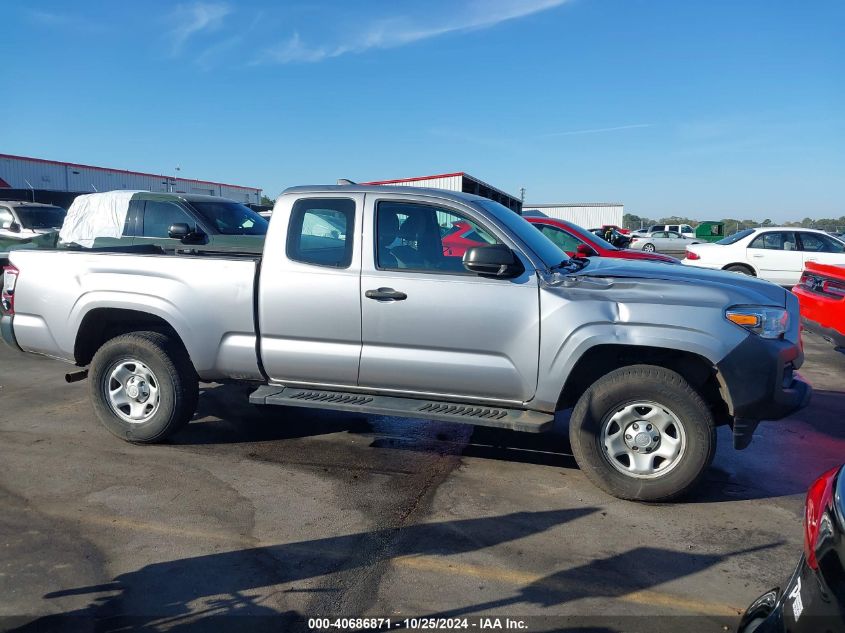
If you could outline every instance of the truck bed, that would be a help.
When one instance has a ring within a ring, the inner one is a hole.
[[[24,350],[74,362],[76,334],[83,326],[90,327],[110,309],[135,310],[160,317],[172,325],[182,339],[201,380],[224,380],[229,379],[258,380],[262,378],[258,363],[254,305],[256,276],[260,257],[246,254],[134,254],[127,252],[101,252],[62,250],[20,250],[10,252],[10,262],[20,270],[20,279],[35,281],[21,283],[15,297],[14,329],[17,342]]]

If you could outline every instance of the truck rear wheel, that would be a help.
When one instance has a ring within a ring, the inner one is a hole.
[[[711,412],[699,394],[677,373],[659,366],[636,365],[617,369],[598,380],[578,399],[570,420],[570,440],[575,458],[585,475],[600,488],[618,498],[642,501],[666,501],[682,496],[696,485],[712,460],[716,444],[715,426]]]
[[[105,427],[116,436],[134,443],[153,443],[161,441],[178,431],[189,422],[195,410],[198,397],[198,379],[189,357],[180,343],[159,332],[145,331],[121,335],[106,342],[94,355],[89,372],[89,382],[91,398],[96,415]]]

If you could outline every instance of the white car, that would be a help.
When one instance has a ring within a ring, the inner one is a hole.
[[[828,235],[824,231],[791,227],[768,227],[743,230],[718,242],[701,244],[687,247],[683,264],[715,269],[721,269],[756,276],[783,286],[792,286],[798,283],[806,262],[810,261],[819,263],[845,265],[845,242]]]
[[[679,233],[685,237],[694,239],[696,237],[695,232],[692,226],[688,224],[668,225],[653,225],[648,229],[648,233],[652,233],[660,231],[665,231]]]
[[[649,233],[643,236],[632,235],[631,243],[629,245],[629,249],[641,250],[647,252],[655,252],[684,253],[687,246],[701,243],[701,240],[686,237],[678,232],[660,230]]]

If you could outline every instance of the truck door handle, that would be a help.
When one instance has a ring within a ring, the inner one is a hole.
[[[407,299],[407,294],[388,287],[380,287],[382,288],[366,290],[365,295],[367,298],[382,301],[399,301]]]

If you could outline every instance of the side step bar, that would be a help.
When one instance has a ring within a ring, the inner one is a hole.
[[[411,418],[418,418],[502,428],[525,432],[542,432],[550,429],[554,420],[554,415],[517,409],[388,396],[265,385],[260,387],[250,395],[249,400],[252,404],[289,406],[328,409]]]

